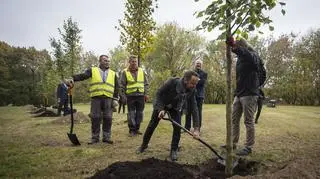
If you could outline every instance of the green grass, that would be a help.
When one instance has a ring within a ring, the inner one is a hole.
[[[172,132],[171,124],[167,121],[161,121],[152,138],[149,147],[145,153],[138,155],[134,153],[142,141],[142,136],[132,138],[128,136],[128,129],[126,121],[126,114],[120,114],[114,113],[114,117],[112,129],[112,134],[114,145],[101,144],[90,146],[86,144],[90,137],[90,123],[76,124],[74,131],[83,145],[76,147],[72,147],[67,136],[69,129],[69,124],[55,124],[51,123],[57,118],[32,118],[28,112],[28,107],[0,107],[0,178],[23,178],[27,177],[36,178],[84,178],[93,175],[96,171],[100,170],[117,161],[138,161],[146,158],[153,157],[160,159],[168,159]],[[319,151],[320,141],[320,107],[288,106],[278,106],[274,108],[264,107],[259,123],[256,127],[256,141],[254,152],[248,159],[260,161],[267,166],[279,166],[301,155],[307,155],[314,150]],[[225,105],[204,105],[203,116],[202,139],[218,150],[220,145],[224,143],[226,138],[225,111]],[[180,145],[182,149],[179,155],[179,163],[199,164],[213,157],[213,153],[207,148],[195,140],[187,134],[182,134]],[[141,127],[143,132],[150,119],[152,107],[148,104],[145,110],[145,117]],[[75,108],[85,114],[89,113],[89,104],[75,104]],[[241,133],[241,145],[245,139],[245,129],[242,118]]]

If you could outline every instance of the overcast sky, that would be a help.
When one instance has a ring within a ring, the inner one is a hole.
[[[98,55],[106,52],[120,44],[119,39],[119,32],[114,28],[118,23],[118,19],[123,19],[124,5],[125,0],[0,0],[0,41],[4,41],[10,45],[23,47],[28,47],[33,46],[38,49],[47,49],[51,51],[50,45],[48,41],[50,37],[60,38],[57,28],[62,28],[63,23],[68,17],[72,17],[74,21],[78,22],[79,27],[82,31],[82,44],[85,51],[93,51]],[[304,34],[311,29],[320,28],[320,13],[319,9],[320,5],[320,0],[282,0],[288,4],[285,6],[286,15],[282,16],[279,8],[273,10],[269,15],[274,22],[275,30],[273,33],[274,37],[292,32]],[[191,30],[199,24],[200,20],[196,19],[193,15],[195,11],[204,9],[211,1],[209,0],[201,0],[197,3],[192,0],[158,0],[159,7],[153,15],[158,25],[167,22],[174,21],[186,29]],[[211,33],[200,33],[210,40],[216,38],[218,34],[211,31]]]

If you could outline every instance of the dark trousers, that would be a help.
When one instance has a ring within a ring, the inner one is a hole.
[[[61,99],[60,103],[59,101],[58,111],[59,112],[57,112],[60,117],[61,113],[61,112],[63,108],[63,115],[65,115],[69,114],[68,101],[70,100],[66,99]]]
[[[139,131],[141,122],[143,121],[143,113],[145,105],[144,96],[127,96],[128,115],[127,117],[128,121],[129,132],[135,132]]]
[[[153,111],[150,122],[149,123],[143,137],[143,141],[142,146],[146,147],[148,144],[152,136],[154,131],[158,125],[158,124],[160,120],[158,117],[158,115],[160,111],[156,110],[153,110]],[[178,148],[181,134],[181,129],[173,124],[172,123],[173,129],[173,133],[171,143],[171,150],[175,150],[175,152]],[[169,110],[170,115],[174,121],[175,121],[180,124],[181,124],[181,114],[174,110]]]
[[[185,121],[185,128],[189,130],[190,130],[191,126],[192,117],[191,110],[190,102],[188,102],[187,105],[187,111]],[[198,110],[199,120],[199,129],[201,128],[202,122],[202,110],[203,98],[199,97],[196,97],[197,106]]]
[[[127,105],[120,103],[119,102],[118,113],[120,113],[121,112],[121,108],[122,109],[122,113],[125,113],[125,109],[126,107],[125,106]]]
[[[112,106],[112,100],[111,98],[103,97],[94,97],[92,98],[91,99],[91,121],[92,125],[91,127],[92,137],[92,141],[96,142],[99,141],[101,119],[102,117],[102,121],[103,139],[106,140],[110,140],[111,136],[112,116],[112,109],[111,104]]]

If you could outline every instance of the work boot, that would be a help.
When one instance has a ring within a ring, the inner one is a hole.
[[[102,142],[109,144],[113,144],[113,141],[109,139],[103,139]]]
[[[145,150],[146,148],[147,150],[148,146],[142,145],[137,149],[136,153],[139,154],[144,152]]]
[[[252,153],[252,149],[248,147],[244,147],[244,148],[237,152],[236,155],[241,156],[246,156]]]
[[[170,159],[173,161],[177,161],[178,157],[178,151],[176,150],[171,150],[170,155]]]

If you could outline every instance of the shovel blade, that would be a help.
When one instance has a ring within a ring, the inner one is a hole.
[[[225,167],[226,165],[226,160],[224,159],[218,159],[218,161],[217,162],[223,166]],[[234,159],[232,165],[233,170],[239,163],[238,159]]]
[[[76,135],[77,134],[73,134],[67,133],[68,136],[71,142],[75,145],[81,145]]]

